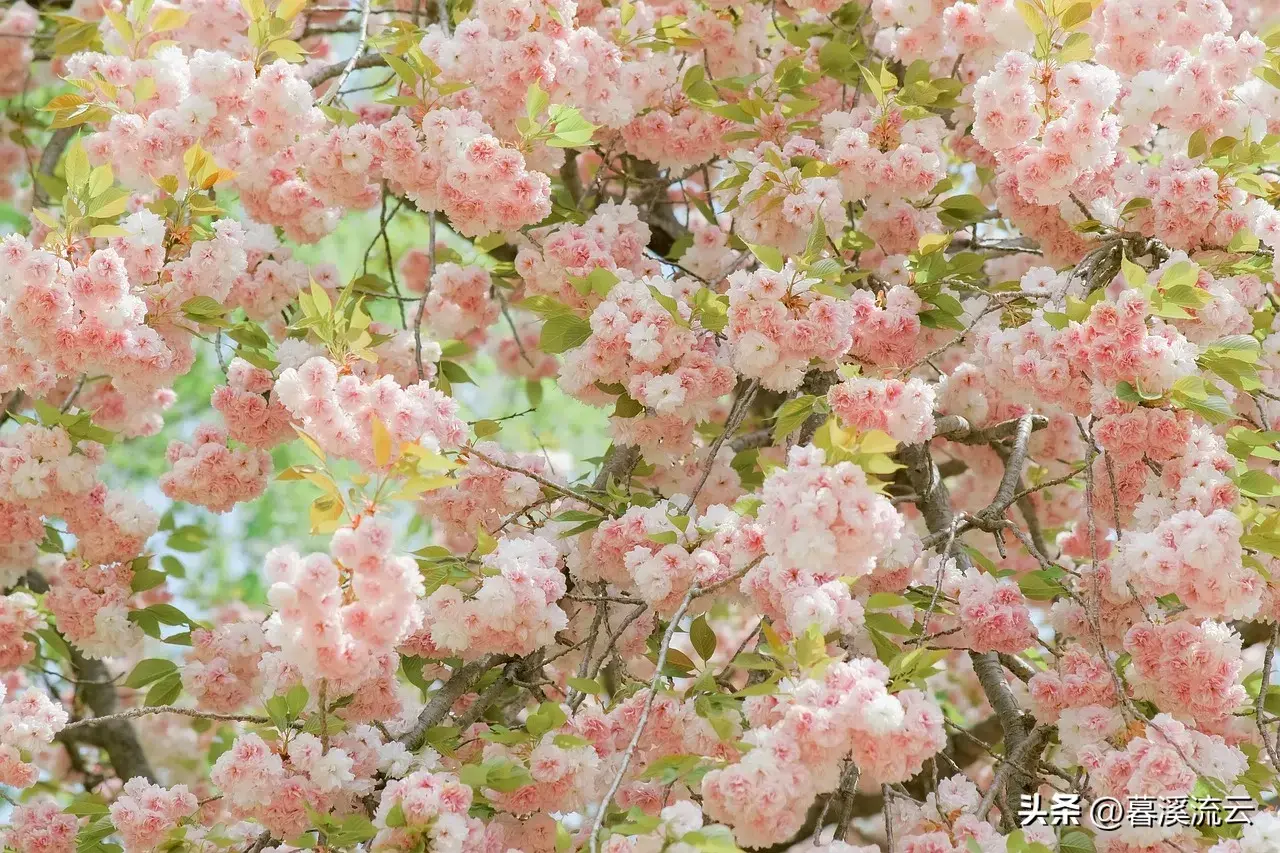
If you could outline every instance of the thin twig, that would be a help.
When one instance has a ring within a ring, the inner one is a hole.
[[[170,705],[133,708],[100,717],[85,718],[68,723],[61,731],[67,732],[100,724],[106,722],[131,719],[159,714],[171,714],[200,719],[261,724],[269,723],[270,719],[265,716],[217,713]]]

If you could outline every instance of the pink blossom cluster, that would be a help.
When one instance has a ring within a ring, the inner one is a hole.
[[[1097,41],[1097,61],[1126,74],[1134,74],[1159,65],[1159,58],[1172,47],[1193,48],[1206,35],[1228,31],[1231,26],[1231,13],[1221,0],[1203,0],[1190,7],[1180,8],[1178,4],[1160,0],[1112,0],[1099,10],[1100,35]]]
[[[904,520],[889,502],[869,486],[863,469],[847,461],[827,466],[823,450],[809,446],[790,449],[786,468],[778,468],[767,477],[761,492],[762,503],[757,515],[768,556],[763,564],[799,580],[821,567],[830,567],[838,576],[856,578],[871,572],[876,566],[876,557],[903,536]]]
[[[632,541],[622,557],[632,587],[660,613],[673,613],[691,586],[709,587],[727,580],[761,554],[759,528],[721,505],[712,507],[704,514],[692,516],[682,531],[671,518],[679,514],[679,507],[658,504],[650,508],[633,507],[621,518],[602,525],[592,543],[592,555],[603,557],[615,549],[618,538]],[[664,544],[652,540],[654,534],[676,537],[676,541]],[[642,530],[651,531],[638,537],[634,535]]]
[[[209,780],[220,788],[231,816],[258,821],[278,836],[294,837],[310,825],[312,812],[327,813],[333,807],[345,814],[353,802],[374,792],[375,778],[381,771],[388,779],[404,774],[415,764],[415,757],[398,741],[385,742],[379,730],[367,725],[354,725],[328,737],[327,743],[309,732],[293,733],[286,742],[276,741],[275,749],[255,734],[241,735],[215,763]]]
[[[253,365],[240,358],[234,358],[228,366],[226,384],[215,388],[211,398],[211,405],[223,416],[230,437],[251,447],[268,449],[294,437],[290,413],[282,404],[275,389],[275,379],[270,371]]]
[[[940,54],[946,47],[942,13],[947,4],[945,0],[876,0],[869,6],[874,20],[882,27],[877,31],[874,44],[877,50],[896,57],[905,63],[918,59],[933,58]],[[824,8],[830,5],[830,0],[814,0],[814,8]]]
[[[718,2],[709,4],[707,8],[691,7],[687,27],[699,41],[704,51],[709,77],[748,75],[758,67],[758,58],[768,40],[770,16],[765,8],[746,6],[732,12]]]
[[[1159,166],[1126,165],[1117,171],[1116,180],[1117,192],[1123,199],[1141,197],[1151,199],[1151,206],[1139,212],[1134,221],[1135,228],[1158,238],[1173,248],[1190,250],[1199,246],[1209,236],[1220,207],[1219,195],[1221,188],[1218,174],[1180,154],[1165,159]]]
[[[898,441],[909,444],[926,442],[934,436],[934,414],[935,392],[932,386],[917,378],[912,378],[904,382],[897,379],[885,380],[853,376],[828,390],[827,400],[831,410],[844,426],[860,431],[875,429],[886,433]]]
[[[158,329],[148,323],[149,303],[134,291],[121,256],[113,249],[99,249],[78,266],[29,244],[25,238],[12,235],[0,241],[4,272],[0,274],[0,327],[7,342],[0,356],[0,387],[20,388],[40,395],[51,387],[58,376],[109,375],[118,386],[150,390],[170,384],[173,378],[189,369],[194,357],[186,336],[173,328]]]
[[[981,57],[988,61],[999,55],[1001,49],[1026,47],[1030,40],[1030,32],[1012,0],[977,0],[976,3],[958,2],[948,6],[943,13],[944,27],[951,47],[958,55],[962,54],[968,57]]]
[[[3,841],[6,846],[11,847],[18,853],[71,853],[75,850],[78,827],[78,819],[73,815],[63,812],[55,801],[47,797],[41,797],[16,806],[11,815],[9,828],[3,833]]]
[[[482,754],[483,760],[506,759],[519,761],[527,766],[532,781],[510,792],[486,791],[486,795],[497,807],[514,814],[527,814],[540,811],[555,812],[564,809],[583,809],[596,795],[602,762],[596,750],[589,743],[562,746],[555,743],[556,735],[548,732],[523,755],[513,748],[497,743],[486,744]]]
[[[658,813],[659,823],[651,832],[626,835],[619,833],[610,835],[601,846],[604,853],[640,853],[647,849],[664,849],[659,846],[680,849],[677,845],[707,842],[733,844],[732,837],[719,838],[730,834],[728,829],[718,824],[704,825],[705,818],[699,806],[691,800],[681,799],[663,807]],[[832,850],[831,853],[872,853],[872,848],[849,848],[845,850]]]
[[[853,312],[850,354],[862,361],[885,366],[909,366],[923,350],[920,345],[921,325],[918,315],[924,304],[911,288],[901,285],[894,285],[880,297],[870,291],[857,289],[848,300]]]
[[[1192,615],[1204,617],[1246,618],[1256,613],[1260,604],[1263,582],[1257,573],[1243,565],[1240,541],[1243,531],[1240,519],[1228,510],[1218,509],[1208,514],[1186,509],[1168,517],[1152,530],[1133,532],[1123,538],[1113,564],[1112,582],[1118,592],[1125,584],[1132,583],[1140,593],[1154,597],[1176,594]]]
[[[371,849],[377,851],[400,851],[406,853],[423,844],[442,853],[480,853],[485,829],[480,821],[468,815],[474,793],[470,787],[461,783],[454,774],[421,770],[399,779],[389,781],[382,793],[374,819],[378,832],[371,844]],[[393,826],[390,821],[391,811],[397,808],[403,818],[402,825]]]
[[[36,608],[36,600],[30,595],[19,590],[5,595],[0,595],[0,673],[16,669],[31,661],[36,651],[35,645],[27,638],[42,622]]]
[[[1188,308],[1189,319],[1172,319],[1172,323],[1193,343],[1206,346],[1221,338],[1232,335],[1251,334],[1253,330],[1252,312],[1262,299],[1265,291],[1261,281],[1255,275],[1246,275],[1216,278],[1206,269],[1200,267],[1194,287],[1203,292],[1202,298],[1208,297],[1204,304],[1196,308]],[[1176,266],[1190,260],[1184,252],[1175,252],[1150,274],[1149,280],[1158,287],[1165,281],[1165,275]],[[1229,235],[1223,242],[1231,241]]]
[[[490,325],[497,319],[500,310],[498,302],[490,295],[493,285],[488,272],[480,267],[446,263],[440,265],[431,276],[425,295],[424,323],[439,340],[457,340],[472,344],[482,343]]]
[[[943,587],[947,594],[957,601],[955,621],[960,630],[958,635],[946,638],[948,642],[979,652],[997,651],[1002,653],[1015,654],[1036,644],[1038,631],[1032,621],[1028,602],[1015,582],[1009,578],[996,579],[993,575],[971,568],[962,573],[955,572],[947,576]]]
[[[1016,171],[1020,191],[1027,200],[1045,206],[1065,201],[1071,189],[1084,173],[1110,165],[1119,133],[1119,122],[1109,111],[1120,91],[1120,80],[1114,72],[1104,66],[1072,62],[1054,70],[1015,50],[1004,54],[991,73],[981,78],[974,90],[975,120],[972,133],[981,144],[997,154],[1003,167]]]
[[[1142,529],[1153,529],[1176,513],[1192,509],[1204,515],[1211,515],[1220,510],[1233,511],[1239,500],[1239,489],[1233,481],[1235,459],[1228,451],[1225,440],[1206,424],[1194,424],[1182,444],[1170,447],[1166,453],[1155,451],[1149,455],[1161,464],[1160,479],[1150,479],[1134,514],[1135,521]],[[1170,458],[1160,459],[1167,454]]]
[[[1199,776],[1218,779],[1229,787],[1247,767],[1248,761],[1240,750],[1225,743],[1222,738],[1188,728],[1167,714],[1160,714],[1147,722],[1145,734],[1129,741],[1124,749],[1118,750],[1106,744],[1092,745],[1081,750],[1080,763],[1090,774],[1091,784],[1098,795],[1115,797],[1144,796],[1157,798],[1157,812],[1166,810],[1169,800],[1189,796]],[[1140,844],[1152,844],[1193,831],[1174,822],[1161,822],[1157,816],[1156,827],[1121,825],[1114,833],[1119,840]]]
[[[495,550],[482,559],[487,571],[473,595],[469,596],[456,586],[444,585],[431,594],[422,605],[431,640],[437,647],[470,658],[493,652],[521,655],[552,642],[555,634],[567,625],[567,616],[557,603],[566,594],[565,579],[560,568],[560,555],[554,544],[542,538],[517,539],[503,537]]]
[[[842,759],[847,755],[856,762],[864,778],[879,783],[905,779],[917,772],[925,759],[945,743],[940,708],[917,690],[891,695],[884,687],[890,671],[880,662],[863,658],[831,663],[819,677],[793,682],[779,695],[749,699],[745,710],[753,726],[746,738],[755,746],[739,762],[707,774],[702,781],[703,808],[708,816],[733,827],[738,844],[750,847],[766,846],[793,836],[804,819],[805,811],[816,795],[834,790],[838,784]]]
[[[756,379],[769,390],[792,391],[800,385],[811,361],[831,362],[848,353],[852,344],[851,329],[855,322],[857,308],[815,289],[818,280],[807,278],[789,262],[777,272],[763,267],[753,271],[736,271],[729,276],[729,322],[727,331],[734,367],[742,376]]]
[[[663,460],[690,448],[694,426],[710,416],[719,398],[733,390],[734,378],[723,350],[711,333],[691,328],[688,293],[694,286],[690,278],[675,281],[653,276],[617,282],[590,315],[591,337],[566,355],[560,378],[561,388],[587,402],[603,404],[613,399],[597,385],[621,385],[645,410],[634,418],[612,417],[610,425],[617,443],[639,445],[654,459]],[[675,301],[674,313],[659,300]]]
[[[1195,623],[1180,619],[1160,624],[1143,623],[1132,626],[1125,639],[1125,650],[1133,657],[1129,677],[1137,696],[1148,699],[1177,717],[1213,731],[1221,730],[1229,721],[1232,713],[1248,699],[1240,680],[1243,667],[1240,636],[1226,624],[1211,620]]]
[[[28,151],[8,138],[1,138],[0,143],[0,199],[11,204],[17,203],[21,205],[22,190],[19,186],[18,181],[28,162]],[[0,128],[5,125],[0,122]]]
[[[722,445],[710,463],[710,468],[706,469],[708,451],[696,450],[680,459],[673,460],[665,466],[659,467],[645,481],[664,495],[690,494],[696,491],[695,505],[702,512],[715,505],[732,506],[745,492],[740,474],[732,465],[735,454],[730,446]],[[702,482],[705,468],[707,472],[706,479]],[[697,489],[701,481],[703,487]]]
[[[1117,591],[1111,579],[1114,573],[1113,559],[1100,559],[1096,569],[1090,564],[1091,553],[1085,529],[1083,548],[1086,560],[1076,565],[1080,577],[1074,586],[1091,597],[1091,607],[1096,607],[1096,620],[1083,609],[1082,602],[1063,597],[1054,602],[1050,610],[1052,625],[1060,635],[1096,645],[1098,636],[1109,649],[1122,647],[1128,627],[1148,618],[1144,606],[1153,602],[1133,597],[1127,588]]]
[[[1137,130],[1152,121],[1184,136],[1202,129],[1214,136],[1231,133],[1265,132],[1274,116],[1265,111],[1270,100],[1251,78],[1252,69],[1265,64],[1266,45],[1248,31],[1234,37],[1216,24],[1210,12],[1194,21],[1183,17],[1182,45],[1151,49],[1158,41],[1148,42],[1141,47],[1146,54],[1137,60],[1146,66],[1134,76],[1123,105],[1128,123]],[[1199,5],[1221,9],[1221,2],[1209,0]]]
[[[871,198],[910,201],[922,198],[946,175],[942,158],[942,141],[947,129],[940,118],[933,116],[917,119],[906,119],[900,111],[888,111],[881,115],[866,106],[845,113],[833,112],[823,116],[823,129],[830,151],[829,162],[839,170],[838,178],[845,202]]]
[[[327,813],[335,793],[354,780],[352,755],[335,743],[325,750],[319,738],[308,733],[301,733],[292,738],[285,753],[278,752],[258,735],[250,733],[238,736],[231,748],[222,754],[213,765],[209,780],[219,788],[232,814],[250,817],[280,836],[297,835],[311,823],[308,809]]]
[[[1055,669],[1034,674],[1028,684],[1033,708],[1037,719],[1053,723],[1066,711],[1095,705],[1110,706],[1116,702],[1115,682],[1108,662],[1101,660],[1079,644],[1071,643],[1056,658]]]
[[[661,274],[658,263],[644,254],[651,236],[650,226],[639,218],[639,211],[629,200],[618,203],[606,200],[582,226],[564,222],[540,237],[538,246],[521,246],[516,259],[516,270],[524,282],[527,294],[551,296],[572,307],[593,307],[592,293],[582,294],[574,287],[572,279],[584,279],[597,269],[609,270],[621,276],[623,270],[629,271],[637,278]]]
[[[69,715],[61,703],[51,699],[39,689],[29,688],[0,705],[0,784],[18,788],[28,788],[38,780],[38,770],[26,756],[50,744],[55,736],[67,723]],[[0,700],[5,699],[6,689],[0,683]]]
[[[74,401],[80,410],[90,412],[95,425],[129,438],[157,435],[164,425],[164,413],[177,401],[177,394],[170,388],[161,388],[148,393],[118,389],[109,379],[84,383]],[[65,401],[77,383],[65,378],[55,388],[53,396],[56,401]]]
[[[373,419],[380,418],[393,441],[414,443],[433,451],[459,446],[465,439],[467,427],[457,416],[458,403],[424,382],[402,387],[389,375],[369,382],[349,373],[342,375],[334,362],[323,356],[313,356],[297,368],[287,368],[280,373],[275,386],[279,399],[323,449],[339,457],[354,459],[367,468],[374,468]]]
[[[150,76],[157,84],[149,98],[115,113],[104,129],[88,138],[86,148],[93,162],[110,162],[117,176],[141,188],[150,185],[149,175],[183,175],[182,155],[196,141],[213,153],[218,164],[234,169],[253,158],[277,169],[288,163],[297,139],[319,132],[326,120],[314,105],[311,90],[296,67],[278,59],[255,74],[253,63],[224,52],[197,49],[186,55],[177,45],[159,46],[151,56],[141,59],[81,52],[68,58],[68,76],[85,79],[98,72],[122,88],[135,86],[138,80]],[[250,201],[251,213],[258,221],[283,224],[283,220],[257,215],[271,209]],[[245,170],[241,189],[252,193],[251,183],[267,169]]]
[[[580,560],[571,563],[575,576],[589,582],[602,580],[620,587],[629,586],[633,581],[627,566],[629,554],[639,548],[646,559],[659,552],[661,545],[650,536],[668,537],[674,532],[678,543],[686,534],[674,524],[670,516],[671,504],[664,502],[651,507],[631,506],[622,516],[604,521],[590,533],[588,547]]]
[[[219,713],[233,713],[256,697],[261,683],[259,668],[263,654],[268,648],[261,625],[250,619],[221,625],[212,630],[200,629],[192,631],[192,648],[188,653],[182,669],[183,686],[202,706]]]
[[[541,172],[529,170],[521,152],[502,145],[478,113],[469,110],[437,109],[425,114],[418,128],[402,114],[381,125],[370,143],[371,153],[381,165],[381,174],[396,191],[409,197],[422,211],[443,210],[454,229],[468,238],[494,232],[512,231],[541,221],[550,211],[550,179]],[[347,166],[355,174],[369,170],[357,160]]]
[[[15,0],[0,17],[0,82],[0,98],[9,99],[22,93],[34,57],[33,38],[40,26],[39,13],[23,0]]]
[[[68,531],[77,536],[77,550],[82,559],[99,564],[130,560],[139,554],[145,541],[156,530],[158,516],[126,492],[113,491],[97,479],[97,472],[105,457],[105,448],[96,442],[80,441],[75,445],[62,427],[43,428],[34,424],[23,424],[0,440],[0,525],[3,562],[18,565],[34,558],[35,546],[45,537],[40,517],[59,517],[65,520]]]
[[[1176,329],[1157,318],[1148,319],[1148,302],[1135,290],[1125,290],[1113,301],[1098,301],[1083,324],[1072,322],[1060,332],[1038,315],[1025,325],[979,336],[975,347],[987,369],[990,381],[1018,399],[1037,399],[1055,402],[1077,412],[1088,411],[1090,381],[1110,387],[1124,381],[1148,394],[1167,393],[1178,379],[1195,373],[1198,350]]]
[[[723,725],[719,732],[706,717],[698,713],[695,698],[682,699],[669,693],[658,693],[651,698],[646,687],[618,702],[607,712],[590,700],[579,707],[567,724],[574,733],[590,742],[607,767],[609,758],[625,753],[647,703],[652,702],[644,737],[637,747],[628,779],[619,791],[618,802],[626,808],[637,806],[647,813],[658,813],[667,794],[661,783],[643,778],[643,770],[649,763],[674,754],[699,754],[718,760],[736,759],[740,754],[733,743],[743,735],[737,715],[727,715],[721,718]]]
[[[172,469],[160,478],[160,487],[167,497],[204,507],[215,512],[226,512],[237,503],[251,501],[259,497],[265,492],[272,469],[270,454],[260,449],[233,449],[227,446],[228,434],[226,428],[210,425],[203,425],[197,428],[190,444],[180,441],[172,441],[166,454]]]
[[[137,777],[126,782],[122,793],[110,806],[111,821],[120,835],[126,853],[149,853],[166,842],[171,831],[197,811],[197,799],[184,785],[176,785],[168,789],[149,783],[145,778]]]
[[[515,328],[511,335],[499,338],[490,348],[490,352],[501,372],[509,376],[528,380],[537,383],[544,379],[556,376],[559,370],[559,363],[555,356],[544,352],[539,348],[540,338],[540,323],[526,317],[515,321]]]
[[[306,263],[292,256],[290,248],[280,243],[273,229],[268,226],[247,220],[243,224],[246,235],[244,247],[247,259],[246,270],[236,280],[226,300],[227,304],[241,306],[249,319],[261,322],[273,321],[296,295],[307,288],[310,276],[321,283],[336,279],[338,272],[329,265],[318,265],[311,270]]]
[[[1091,246],[1090,241],[1073,228],[1077,217],[1083,217],[1073,203],[1046,206],[1033,203],[1024,195],[1016,170],[1003,169],[997,172],[995,181],[996,203],[999,209],[1020,232],[1040,245],[1047,262],[1060,265],[1077,263]],[[1106,195],[1105,187],[1097,187],[1098,181],[1081,181],[1074,186],[1073,191],[1086,204]],[[976,146],[976,140],[970,140]]]
[[[1004,853],[1008,842],[991,822],[976,817],[983,797],[976,786],[967,776],[957,775],[938,781],[937,790],[929,793],[923,803],[905,801],[892,811],[894,838],[900,840],[902,850],[922,853]],[[1052,847],[1056,840],[1052,828],[1042,825],[1031,825],[1022,829],[1028,843],[1040,843]]]
[[[56,619],[59,630],[87,656],[101,658],[135,649],[142,642],[142,631],[128,619],[129,605],[133,595],[131,588],[133,571],[129,563],[87,564],[75,559],[61,561],[50,580],[50,589],[45,598],[45,603]]]
[[[746,242],[774,247],[786,254],[802,253],[817,223],[821,221],[828,234],[840,233],[849,222],[839,182],[834,178],[815,176],[806,178],[799,167],[786,165],[774,147],[771,158],[761,153],[738,151],[731,157],[739,168],[749,170],[746,182],[726,192],[740,202],[734,213],[735,228]]]
[[[1100,464],[1096,460],[1094,473],[1108,477],[1108,484],[1114,481],[1122,523],[1129,523],[1135,508],[1144,497],[1153,511],[1150,515],[1155,525],[1160,515],[1168,516],[1174,511],[1173,502],[1162,500],[1148,489],[1149,472],[1147,459],[1163,466],[1170,465],[1169,483],[1177,483],[1175,476],[1182,467],[1177,460],[1190,444],[1194,418],[1191,412],[1133,406],[1114,399],[1095,409],[1096,419],[1093,430],[1095,439],[1106,454]],[[1117,510],[1109,488],[1104,496],[1095,495],[1094,508],[1110,519]],[[1222,494],[1222,507],[1234,506],[1236,497],[1233,484],[1223,476],[1221,481],[1232,488],[1230,495]],[[1216,507],[1212,501],[1183,503],[1182,507],[1211,510]],[[1214,479],[1196,481],[1208,486],[1217,494],[1219,483]],[[1212,464],[1203,466],[1203,474],[1211,478],[1217,473]],[[1204,460],[1206,454],[1194,454],[1187,461]],[[1162,506],[1157,509],[1154,505],[1158,500]]]
[[[395,647],[415,629],[421,620],[417,599],[425,590],[416,564],[411,558],[392,554],[394,539],[390,523],[378,518],[362,518],[356,526],[340,528],[331,538],[331,557],[319,553],[304,558],[288,548],[275,548],[267,557],[265,571],[271,585],[268,597],[275,611],[265,623],[266,639],[280,650],[270,654],[292,665],[308,683],[328,679],[330,692],[351,693],[364,682],[378,678],[385,659],[394,654]]]
[[[680,258],[681,266],[707,281],[717,283],[734,268],[741,257],[729,247],[730,224],[728,216],[721,216],[716,223],[707,223],[699,217],[691,217],[690,227],[692,243]]]
[[[623,130],[623,137],[629,152],[642,159],[655,163],[664,168],[682,169],[706,162],[717,156],[729,153],[722,137],[734,127],[733,120],[712,114],[693,105],[683,93],[673,88],[666,91],[645,111],[632,120]]]
[[[466,465],[456,472],[458,485],[423,493],[419,507],[420,513],[433,521],[447,546],[458,553],[467,553],[475,547],[477,529],[482,528],[491,533],[495,532],[503,520],[513,514],[537,504],[541,496],[541,486],[530,476],[498,467],[473,454],[468,456]],[[477,452],[504,464],[546,477],[551,473],[543,455],[514,453],[505,450],[493,441],[481,441],[473,446]]]

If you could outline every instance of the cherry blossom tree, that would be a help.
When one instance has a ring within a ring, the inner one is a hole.
[[[1280,851],[1280,685],[1272,685],[1280,616],[1280,29],[1274,0],[146,0],[12,0],[0,21],[0,815],[4,848],[19,853],[271,853],[308,849],[373,853],[1193,853]],[[239,539],[264,542],[225,584],[219,554]],[[571,425],[578,416],[606,450],[598,455]],[[1222,819],[1230,801],[1248,803],[1245,821]]]

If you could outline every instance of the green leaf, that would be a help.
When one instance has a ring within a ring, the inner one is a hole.
[[[891,615],[884,612],[866,613],[865,622],[867,626],[883,633],[909,636],[913,634],[913,630]]]
[[[1165,270],[1160,280],[1160,285],[1163,290],[1181,285],[1194,286],[1198,279],[1200,270],[1199,266],[1190,262],[1182,261]]]
[[[1059,853],[1095,853],[1095,846],[1092,838],[1084,830],[1077,828],[1067,828],[1062,831],[1058,844]]]
[[[689,633],[693,647],[703,661],[709,661],[715,653],[718,641],[714,631],[707,622],[705,614],[698,616],[691,625]]]
[[[957,219],[960,224],[979,221],[990,215],[987,207],[977,196],[966,194],[948,197],[941,202],[941,209]]]
[[[182,682],[179,673],[175,670],[156,681],[146,695],[144,704],[149,707],[172,704],[182,692]]]
[[[784,258],[781,252],[774,247],[748,243],[746,245],[753,255],[763,264],[772,271],[780,271],[784,265]]]
[[[545,92],[536,82],[529,86],[526,97],[526,118],[531,122],[536,122],[539,117],[550,103],[549,93]]]
[[[908,599],[896,593],[882,592],[878,592],[869,596],[865,606],[868,609],[888,609],[912,604]]]
[[[155,658],[141,660],[129,674],[124,683],[126,687],[137,689],[145,686],[177,671],[177,665],[171,660]]]
[[[582,677],[572,676],[567,679],[567,685],[583,693],[589,695],[602,695],[606,692],[604,686],[595,680]]]
[[[780,407],[776,416],[773,436],[775,443],[780,441],[801,425],[814,411],[819,398],[812,395],[803,395],[787,401]]]
[[[285,703],[287,712],[290,718],[294,718],[298,717],[306,706],[309,700],[309,693],[307,689],[303,684],[300,683],[291,687],[285,696]]]
[[[140,558],[134,562],[130,587],[132,592],[137,593],[146,591],[156,588],[165,582],[167,576],[164,572],[153,570],[147,564],[148,558]]]
[[[1077,2],[1066,9],[1062,15],[1060,21],[1063,28],[1068,29],[1072,29],[1088,21],[1092,14],[1093,10],[1093,5],[1088,2]]]
[[[553,134],[546,144],[553,147],[569,148],[584,147],[590,144],[596,127],[585,119],[576,108],[562,105],[553,105],[549,113],[549,127],[553,128]]]
[[[564,712],[557,703],[549,702],[543,702],[536,711],[527,716],[525,727],[527,732],[535,738],[539,738],[543,735],[558,728],[564,724],[567,718]]]
[[[109,807],[95,794],[83,793],[76,796],[66,807],[63,811],[68,814],[79,816],[88,816],[95,817],[109,814]]]
[[[1249,470],[1240,476],[1237,483],[1242,493],[1252,497],[1262,498],[1273,497],[1280,495],[1280,482],[1276,478],[1262,470]]]
[[[1261,347],[1257,339],[1249,335],[1240,334],[1225,337],[1213,343],[1206,352],[1246,362],[1250,364],[1256,364],[1260,356]]]
[[[68,148],[64,161],[64,173],[67,186],[77,193],[86,186],[91,174],[90,167],[87,156],[81,143],[77,140]]]
[[[570,314],[558,314],[547,319],[541,332],[540,347],[546,352],[552,354],[562,353],[581,345],[592,335],[589,321]]]

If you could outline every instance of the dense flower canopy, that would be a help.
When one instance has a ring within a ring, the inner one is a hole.
[[[367,853],[1084,853],[1272,853],[1280,849],[1280,685],[1273,686],[1280,602],[1280,3],[1262,0],[11,0],[0,12],[0,837],[13,853],[279,853],[310,848]],[[1246,802],[1251,822],[1220,819],[1226,801]],[[1111,798],[1131,811],[1117,822],[1094,807]]]

